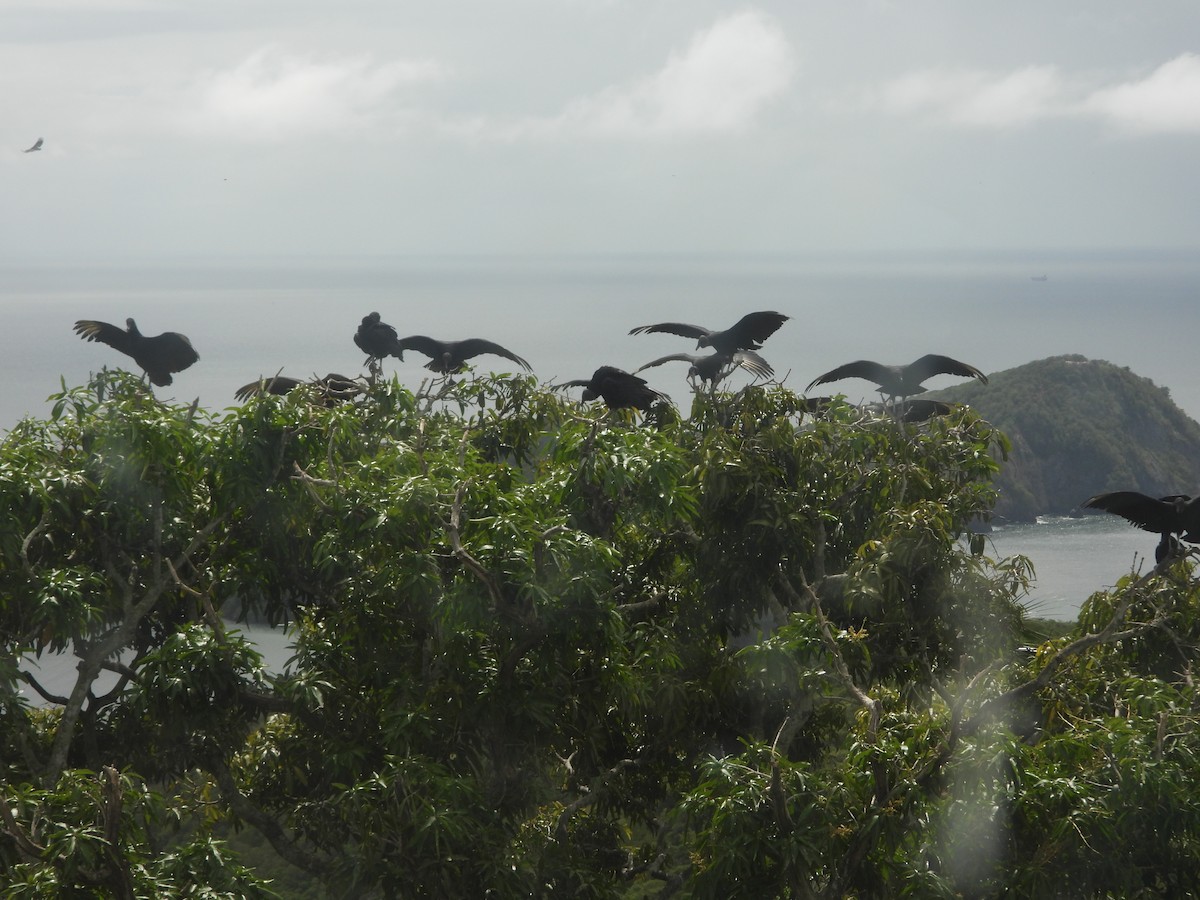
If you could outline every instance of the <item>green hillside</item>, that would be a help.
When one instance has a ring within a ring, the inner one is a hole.
[[[1030,520],[1039,515],[1068,515],[1090,496],[1104,491],[1130,489],[1153,495],[1200,492],[1200,425],[1173,403],[1168,390],[1124,367],[1074,354],[1048,358],[989,375],[990,384],[974,382],[937,392],[938,398],[969,404],[1010,437],[1013,451],[998,480],[1001,493],[996,514],[1014,520]]]

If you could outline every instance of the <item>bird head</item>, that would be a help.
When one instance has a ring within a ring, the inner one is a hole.
[[[140,334],[139,330],[134,319],[131,317],[126,319],[127,331],[132,334]]]
[[[372,311],[362,319],[362,325],[374,325],[379,323],[381,319],[380,312]]]

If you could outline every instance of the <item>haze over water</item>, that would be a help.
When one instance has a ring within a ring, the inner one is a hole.
[[[132,315],[146,335],[174,329],[189,336],[202,359],[157,395],[218,410],[232,404],[235,388],[261,375],[358,374],[364,362],[351,337],[363,314],[376,309],[403,334],[426,334],[442,339],[489,337],[528,359],[542,382],[587,377],[601,363],[633,370],[662,354],[694,350],[694,342],[672,335],[628,335],[635,325],[677,320],[721,329],[751,310],[775,309],[792,316],[762,351],[788,386],[799,391],[818,374],[856,358],[903,364],[929,351],[951,355],[991,373],[1048,356],[1073,353],[1114,362],[1169,388],[1175,401],[1194,418],[1200,416],[1200,382],[1196,379],[1191,337],[1200,331],[1200,266],[1187,256],[1028,256],[840,257],[731,256],[415,257],[340,259],[193,260],[170,264],[26,265],[0,262],[0,298],[12,322],[6,342],[7,389],[0,396],[0,427],[7,429],[24,413],[44,414],[61,377],[74,386],[102,367],[130,367],[132,361],[107,347],[83,342],[70,330],[75,319],[94,318],[121,324]],[[687,405],[684,365],[670,364],[646,372],[651,385]],[[389,359],[384,370],[415,389],[426,373],[422,356],[412,352],[403,363]],[[854,400],[875,398],[869,383],[852,379],[827,387]],[[936,389],[959,381],[945,376],[929,382]],[[499,365],[502,360],[482,357],[480,370]]]

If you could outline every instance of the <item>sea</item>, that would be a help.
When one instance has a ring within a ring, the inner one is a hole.
[[[26,260],[0,257],[0,300],[7,315],[3,341],[4,390],[0,390],[0,435],[26,416],[48,415],[53,393],[86,382],[90,373],[130,362],[107,346],[80,341],[70,326],[80,318],[122,323],[132,316],[146,335],[169,330],[188,334],[201,360],[155,393],[166,402],[198,405],[219,417],[233,404],[237,387],[267,375],[360,374],[365,361],[351,338],[362,316],[376,310],[401,333],[451,339],[486,336],[527,359],[543,384],[588,377],[601,364],[633,370],[664,355],[695,350],[694,342],[669,334],[630,335],[631,328],[658,322],[685,322],[716,329],[727,327],[748,311],[771,309],[792,317],[761,349],[780,382],[798,391],[823,372],[856,358],[903,364],[931,351],[955,357],[990,373],[1062,353],[1108,360],[1164,386],[1186,414],[1200,418],[1200,388],[1194,342],[1200,328],[1200,260],[1191,252],[1121,249],[1071,253],[946,253],[818,256],[722,255],[445,256]],[[989,555],[1029,557],[1038,577],[1026,604],[1033,615],[1072,620],[1086,597],[1152,561],[1156,538],[1109,515],[1002,526],[988,535]],[[687,407],[686,365],[674,361],[642,372],[652,386]],[[404,361],[388,360],[384,371],[416,390],[429,374],[412,350]],[[283,668],[289,655],[287,635],[253,630],[274,668]],[[852,380],[828,386],[854,402],[876,399],[870,384]],[[506,360],[483,358],[480,367],[509,371]],[[956,382],[941,375],[927,383],[933,390]],[[1179,485],[1178,493],[1196,493],[1195,485]]]

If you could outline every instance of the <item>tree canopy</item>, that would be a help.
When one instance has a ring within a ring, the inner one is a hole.
[[[1170,562],[1088,602],[1072,635],[1041,641],[1022,616],[1028,562],[990,559],[969,526],[990,514],[1005,437],[969,409],[913,426],[834,402],[815,417],[800,397],[777,385],[697,394],[686,418],[667,405],[642,414],[577,405],[523,377],[467,378],[426,397],[384,381],[333,407],[305,386],[219,413],[159,403],[133,377],[109,372],[58,397],[49,419],[22,421],[0,445],[0,874],[14,896],[269,896],[270,886],[232,850],[258,834],[282,863],[328,897],[949,897],[1165,894],[1200,889],[1200,810],[1189,785],[1200,745],[1195,732],[1196,589],[1186,563]],[[295,656],[283,672],[271,671],[234,616],[290,624]],[[54,652],[78,658],[73,689],[59,697],[42,685],[23,661]]]

